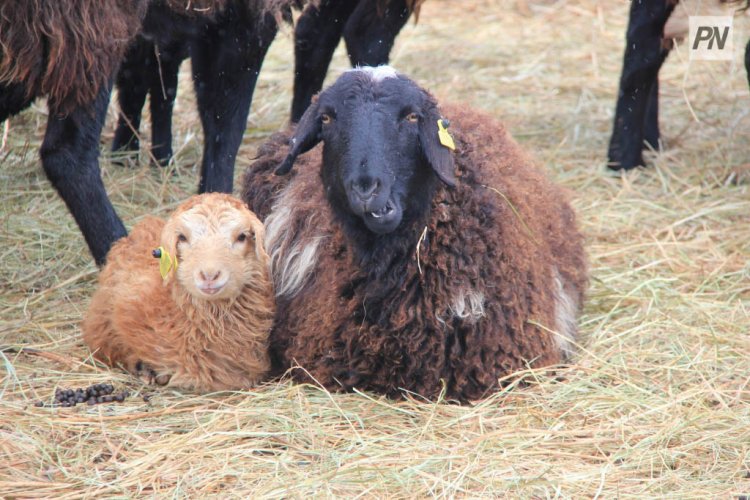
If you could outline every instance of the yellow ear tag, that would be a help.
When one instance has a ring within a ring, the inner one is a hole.
[[[455,145],[452,137],[447,130],[444,125],[444,120],[442,119],[437,120],[438,128],[438,134],[440,143],[444,146],[452,150],[455,150]]]
[[[170,255],[163,247],[158,247],[153,253],[154,256],[159,258],[159,270],[161,275],[163,279],[167,277],[168,273],[173,269],[176,271],[178,266],[178,262],[176,256],[173,259]]]

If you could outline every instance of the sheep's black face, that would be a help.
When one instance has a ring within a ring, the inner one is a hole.
[[[452,157],[449,150],[438,143],[437,122],[440,118],[435,102],[430,95],[406,77],[398,75],[388,67],[350,71],[341,76],[336,83],[321,93],[302,118],[292,142],[293,147],[288,159],[279,169],[279,174],[289,169],[296,155],[309,149],[320,140],[324,141],[322,178],[332,205],[339,212],[360,219],[369,231],[378,234],[386,234],[396,230],[404,220],[420,217],[429,207],[436,175],[448,184],[454,184]]]

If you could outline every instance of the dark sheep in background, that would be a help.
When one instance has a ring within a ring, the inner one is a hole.
[[[252,92],[262,60],[277,28],[274,13],[287,9],[292,0],[91,0],[70,1],[10,0],[0,4],[0,122],[24,109],[37,97],[47,96],[50,112],[41,154],[45,172],[75,218],[97,264],[102,264],[112,243],[127,233],[112,206],[101,180],[98,162],[99,139],[109,100],[112,81],[129,43],[141,30],[145,36],[158,41],[166,25],[180,32],[193,32],[202,40],[192,50],[198,102],[206,139],[199,192],[218,191],[231,192],[234,160],[245,125]]]
[[[295,79],[291,118],[294,122],[298,121],[310,103],[311,97],[321,89],[334,51],[343,34],[352,66],[374,66],[387,64],[396,37],[413,12],[417,18],[423,0],[323,0],[310,3],[299,18],[295,31]],[[189,56],[190,46],[201,43],[203,39],[183,35],[163,36],[159,44],[146,37],[139,37],[130,47],[116,81],[120,115],[112,147],[112,151],[138,151],[140,146],[137,133],[140,127],[141,113],[147,94],[149,95],[152,124],[152,154],[155,162],[166,165],[172,157],[172,109],[177,90],[177,80],[180,63]],[[166,24],[162,32],[175,31]],[[260,48],[267,42],[261,41]]]
[[[608,167],[614,170],[629,169],[645,165],[642,154],[644,147],[660,150],[660,133],[658,119],[659,82],[658,73],[672,46],[672,40],[664,37],[664,29],[679,0],[644,0],[631,2],[622,71],[620,81],[613,128],[608,150]],[[750,76],[750,42],[746,48],[745,65]],[[722,3],[734,3],[740,0],[722,0]]]
[[[496,120],[463,107],[445,108],[456,145],[455,154],[439,142],[438,120],[443,120],[433,97],[410,80],[385,67],[349,71],[319,95],[302,118],[292,138],[280,133],[259,150],[259,158],[245,173],[243,198],[261,218],[266,217],[267,251],[271,257],[278,311],[271,337],[272,361],[277,374],[298,364],[304,369],[291,372],[297,380],[315,380],[330,389],[364,389],[396,397],[408,391],[436,399],[444,388],[446,397],[463,401],[481,398],[500,384],[499,379],[525,367],[544,367],[562,362],[573,346],[578,312],[587,282],[585,256],[574,213],[561,189],[550,183]],[[322,141],[323,146],[299,157]]]
[[[148,0],[84,0],[76,1],[7,0],[0,4],[0,122],[28,107],[36,97],[47,96],[49,115],[41,153],[42,164],[46,174],[74,216],[97,263],[102,263],[111,244],[127,233],[108,198],[101,179],[98,164],[98,143],[109,99],[111,81],[129,42],[138,33]]]
[[[388,65],[390,53],[397,35],[404,26],[413,12],[417,19],[423,0],[322,0],[317,4],[310,4],[299,18],[295,31],[295,76],[291,120],[297,122],[310,104],[312,97],[321,90],[333,54],[343,35],[352,67]]]
[[[180,63],[190,54],[192,64],[193,78],[204,135],[204,147],[199,192],[213,191],[232,192],[235,159],[242,139],[258,75],[267,51],[276,35],[280,15],[289,18],[291,5],[302,3],[291,0],[235,0],[226,2],[226,6],[215,16],[186,18],[161,4],[151,5],[144,22],[145,35],[138,38],[130,48],[117,78],[118,98],[121,110],[112,151],[128,150],[137,151],[139,147],[137,135],[146,94],[150,95],[152,118],[152,153],[155,160],[162,165],[168,163],[172,154],[171,120]]]

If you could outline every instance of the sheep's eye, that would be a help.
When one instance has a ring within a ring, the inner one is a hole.
[[[413,112],[411,113],[410,113],[404,118],[409,122],[414,123],[418,122],[419,118],[417,114],[418,113]]]
[[[321,120],[322,124],[329,124],[332,122],[332,118],[330,114],[325,113],[321,115]]]
[[[239,242],[243,242],[246,241],[247,237],[248,236],[244,233],[240,233],[237,238],[238,243]]]
[[[184,234],[180,233],[178,236],[178,242],[187,242],[187,238]]]

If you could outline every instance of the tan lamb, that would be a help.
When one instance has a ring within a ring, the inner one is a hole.
[[[96,358],[112,366],[118,365],[150,382],[203,392],[247,388],[261,381],[269,370],[268,335],[273,323],[275,309],[272,284],[269,275],[269,258],[263,246],[264,227],[257,217],[240,201],[226,194],[212,193],[192,197],[182,204],[166,222],[156,217],[149,217],[134,227],[130,235],[116,242],[99,277],[99,285],[82,325],[83,337]]]

